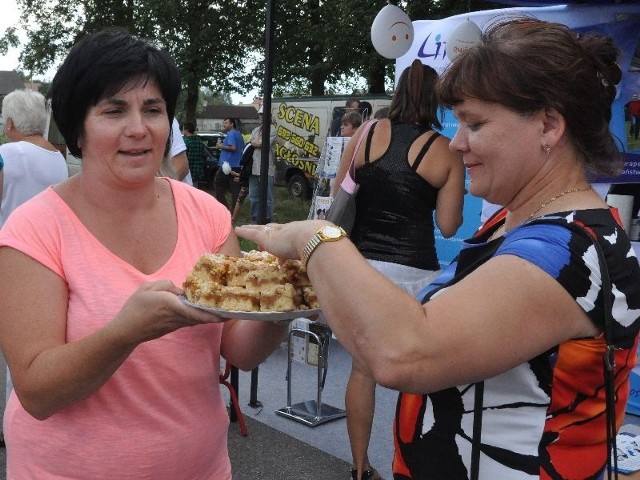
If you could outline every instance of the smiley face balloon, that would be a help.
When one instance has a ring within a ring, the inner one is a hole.
[[[373,21],[371,29],[371,37],[372,43],[376,51],[385,58],[394,59],[404,55],[409,49],[413,41],[414,35],[413,25],[407,14],[397,6],[389,4],[382,8]]]
[[[479,26],[472,21],[468,19],[454,28],[450,33],[447,39],[446,52],[447,57],[452,61],[461,53],[478,43],[481,37],[482,32]]]

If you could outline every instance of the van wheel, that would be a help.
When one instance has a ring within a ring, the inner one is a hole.
[[[306,178],[303,174],[295,174],[291,176],[288,182],[288,188],[289,194],[292,198],[305,199],[309,199],[311,192],[311,188]]]

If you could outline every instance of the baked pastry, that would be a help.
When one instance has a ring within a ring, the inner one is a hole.
[[[280,265],[277,258],[269,253],[252,250],[239,257],[209,253],[202,255],[183,283],[183,288],[189,302],[217,309],[248,312],[258,311],[263,312],[303,310],[320,307],[304,267],[299,260],[287,260]]]

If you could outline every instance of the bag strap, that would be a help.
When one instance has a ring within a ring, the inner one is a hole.
[[[357,141],[357,143],[352,156],[347,174],[352,176],[353,179],[355,179],[355,169],[353,169],[353,175],[350,174],[354,165],[355,158],[363,141],[368,134],[372,126],[376,124],[378,120],[374,119],[367,122],[363,125],[363,129]]]
[[[615,385],[614,381],[615,375],[615,347],[613,339],[612,296],[612,286],[607,263],[603,250],[593,231],[582,225],[571,223],[567,225],[572,230],[587,235],[591,240],[597,254],[602,283],[602,294],[604,315],[603,330],[603,335],[606,345],[606,350],[603,359],[603,365],[605,388],[606,430],[607,454],[607,478],[610,480],[614,478],[618,479],[617,446],[616,431],[615,392]]]
[[[604,319],[603,326],[603,337],[607,346],[603,358],[603,368],[605,392],[606,432],[607,454],[607,478],[610,480],[618,477],[615,400],[615,385],[614,381],[615,373],[615,347],[613,339],[612,288],[609,270],[603,250],[593,230],[579,223],[561,224],[573,232],[587,236],[591,241],[597,254],[602,284],[601,291],[602,295]]]

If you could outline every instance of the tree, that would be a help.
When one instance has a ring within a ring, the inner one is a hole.
[[[279,93],[300,93],[324,96],[327,90],[336,91],[336,86],[341,85],[353,91],[357,79],[362,78],[366,80],[368,94],[384,94],[394,75],[395,61],[384,58],[375,51],[370,40],[370,28],[378,12],[387,4],[387,0],[351,0],[347,2],[342,0],[278,0],[276,12],[276,49],[274,73],[274,92]],[[394,3],[405,10],[411,19],[437,19],[474,10],[502,7],[479,0],[407,0]]]
[[[184,119],[194,122],[202,87],[221,93],[243,93],[261,88],[264,72],[266,2],[255,0],[16,0],[22,12],[21,25],[27,32],[27,42],[20,57],[21,65],[33,75],[42,74],[62,60],[75,42],[87,34],[114,25],[126,28],[133,34],[152,39],[171,54],[181,70],[184,93]],[[368,93],[384,93],[393,76],[395,62],[382,57],[374,50],[370,40],[370,27],[376,15],[387,4],[386,0],[277,0],[274,5],[275,30],[273,90],[275,94],[304,94],[321,95],[341,88],[354,91],[359,79],[365,78]],[[398,3],[412,19],[427,18],[435,19],[467,11],[495,7],[479,0],[406,0]],[[0,54],[9,47],[18,45],[16,30],[12,26],[0,39]]]
[[[377,12],[386,2],[382,0],[369,1],[365,0],[355,0],[348,2],[333,0],[320,1],[316,0],[281,0],[277,2],[276,19],[274,81],[274,91],[280,94],[293,91],[316,95],[324,95],[329,86],[364,74],[371,77],[370,72],[364,73],[365,65],[371,70],[382,71],[382,84],[384,85],[385,62],[374,51],[368,36],[371,23]],[[374,59],[373,54],[379,57]]]
[[[0,38],[0,55],[5,55],[10,47],[17,48],[19,45],[19,41],[18,37],[16,33],[16,27],[9,27],[5,32],[4,36]]]
[[[197,106],[200,86],[205,86],[221,92],[246,91],[255,86],[248,77],[242,62],[243,53],[251,48],[241,26],[247,23],[247,7],[254,5],[253,1],[220,0],[214,3],[198,0],[17,0],[22,12],[21,25],[38,25],[38,28],[28,28],[27,41],[19,60],[31,74],[42,74],[63,59],[73,44],[85,35],[109,26],[120,26],[139,36],[153,39],[173,56],[182,72],[183,85],[187,93],[184,106],[186,119],[194,121]],[[8,30],[0,42],[0,46],[16,44],[15,30]]]

